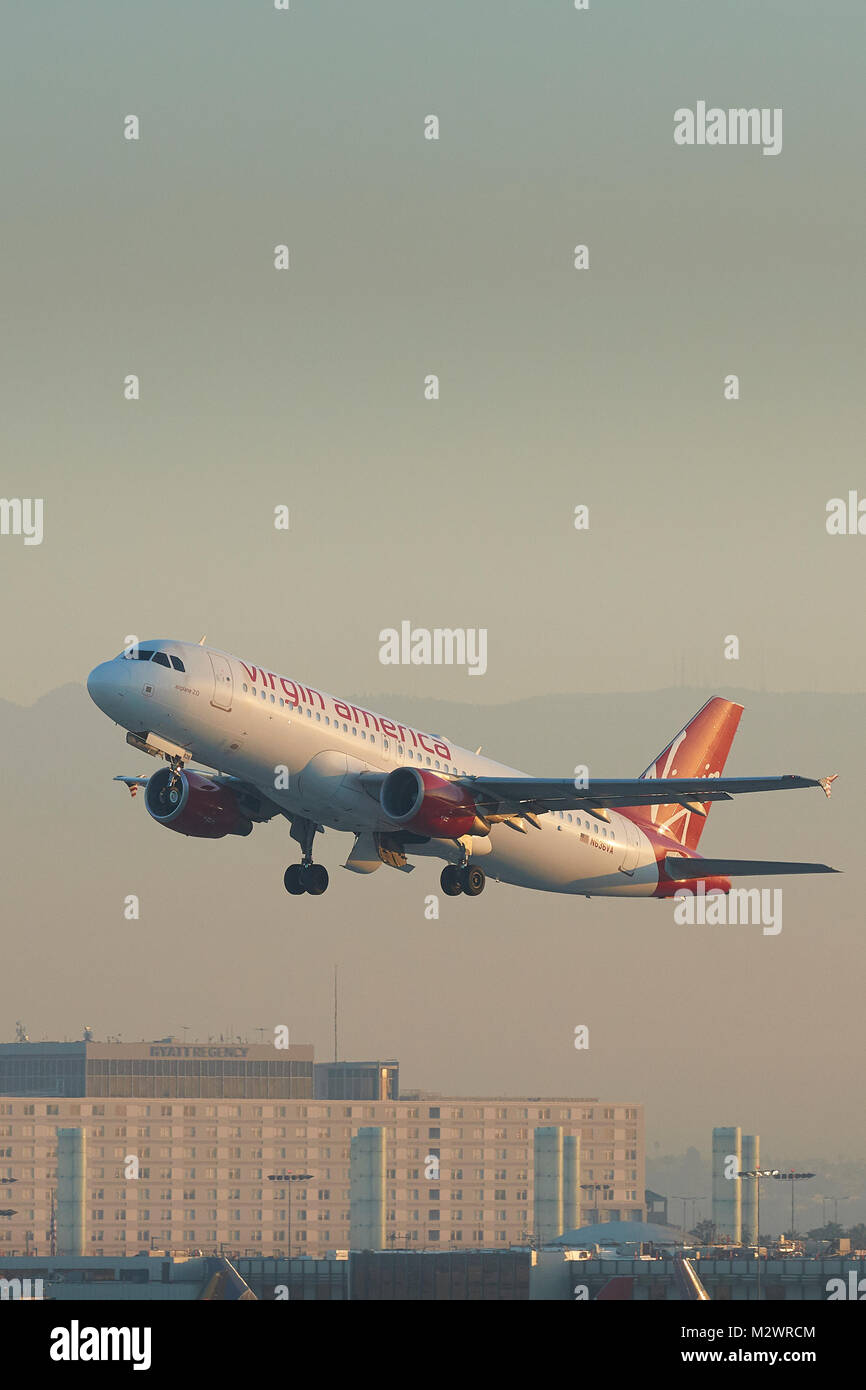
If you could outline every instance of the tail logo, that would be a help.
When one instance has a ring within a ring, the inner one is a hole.
[[[693,813],[686,807],[674,803],[670,805],[653,804],[649,809],[651,822],[661,831],[672,835],[683,843],[686,843],[689,826]],[[658,760],[648,768],[642,775],[643,780],[656,780],[677,777],[677,770],[674,764],[678,750],[688,737],[688,729],[683,729],[666,751],[663,764]],[[704,772],[698,775],[704,778],[719,778],[721,771],[710,772],[707,762]],[[660,822],[658,818],[661,811],[670,812],[666,819]]]

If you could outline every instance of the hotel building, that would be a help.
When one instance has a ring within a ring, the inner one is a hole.
[[[49,1253],[56,1242],[57,1129],[83,1132],[83,1251],[114,1256],[150,1248],[263,1255],[322,1254],[349,1245],[350,1145],[360,1128],[382,1127],[385,1140],[385,1246],[400,1248],[500,1248],[534,1239],[534,1131],[561,1128],[563,1137],[576,1136],[580,1193],[579,1222],[642,1218],[645,1162],[642,1106],[575,1097],[446,1097],[419,1091],[396,1096],[396,1062],[326,1064],[317,1085],[312,1046],[182,1044],[166,1038],[157,1043],[21,1043],[0,1045],[0,1207],[15,1214],[0,1218],[0,1253]],[[565,1228],[577,1225],[578,1205],[565,1203]],[[341,1067],[350,1094],[337,1097]]]

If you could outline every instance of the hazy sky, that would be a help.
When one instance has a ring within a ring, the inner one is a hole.
[[[0,87],[4,190],[2,287],[3,495],[44,498],[44,543],[0,535],[1,696],[21,706],[84,677],[130,635],[198,638],[334,692],[485,707],[538,695],[691,689],[625,726],[615,698],[583,729],[620,775],[638,771],[712,691],[863,692],[866,682],[862,621],[865,536],[828,536],[826,502],[866,486],[863,464],[864,228],[862,68],[866,24],[862,4],[792,0],[592,2],[581,14],[566,0],[369,0],[369,4],[207,0],[93,3],[7,6]],[[857,1037],[832,1035],[862,976],[862,916],[854,862],[845,881],[789,888],[791,924],[757,973],[751,953],[686,960],[663,907],[621,909],[498,890],[430,932],[417,905],[434,871],[362,885],[341,873],[325,904],[285,898],[280,881],[287,850],[274,831],[216,848],[166,835],[121,801],[111,773],[142,770],[95,709],[77,708],[87,752],[70,748],[62,698],[54,695],[28,726],[40,739],[5,759],[29,785],[30,822],[8,796],[4,820],[16,846],[16,907],[30,944],[0,992],[6,1034],[25,1007],[35,1032],[76,1030],[108,999],[102,1030],[166,1031],[268,1025],[284,997],[326,1049],[329,970],[338,957],[356,972],[347,1046],[411,1059],[405,1082],[456,1089],[605,1090],[655,1104],[649,1136],[699,1144],[713,1121],[762,1129],[762,1105],[786,1140],[799,1133],[798,1079],[807,1076],[812,1148],[838,1124],[847,1144],[862,1143],[855,1071],[845,1089],[832,1059],[861,1055]],[[853,816],[863,703],[845,706],[850,736],[837,748],[834,702],[796,706],[770,702],[736,771],[848,772]],[[488,630],[488,673],[380,665],[378,633],[403,621]],[[784,109],[784,149],[676,147],[673,111],[698,103]],[[747,826],[776,857],[832,858],[836,800],[815,829],[796,812],[715,812],[713,848],[749,853]],[[535,771],[571,771],[571,731],[553,724],[540,740],[518,709],[490,752]],[[549,1049],[597,996],[618,1056],[580,1080]],[[147,874],[150,905],[134,949],[117,901]],[[678,1112],[682,1068],[708,1079],[699,1112]],[[798,738],[764,757],[771,728]],[[448,730],[461,743],[472,714],[463,707]],[[141,400],[123,400],[126,374],[140,375]],[[290,270],[273,269],[276,244],[290,246]],[[440,400],[423,399],[426,374],[440,376]],[[589,245],[590,269],[573,269],[575,244]],[[727,373],[739,374],[740,400],[723,399]],[[740,661],[723,659],[726,635],[740,637]],[[140,117],[140,140],[122,138],[126,115]],[[104,865],[99,846],[110,823],[114,863]],[[274,530],[276,505],[290,507],[289,532]],[[589,530],[574,530],[575,505],[590,507]],[[423,139],[428,114],[440,118],[440,140]]]
[[[490,702],[543,690],[660,688],[680,667],[699,685],[733,679],[721,648],[727,633],[741,637],[740,686],[862,690],[866,660],[859,632],[865,538],[826,535],[825,502],[866,484],[862,464],[864,144],[860,95],[866,15],[856,3],[602,3],[457,2],[293,3],[287,14],[258,3],[19,5],[7,12],[0,103],[4,172],[4,493],[45,498],[45,542],[1,538],[7,694],[22,701],[82,674],[130,634],[200,637],[331,689],[420,691]],[[377,633],[407,618],[420,625],[487,627],[490,659],[483,694],[455,670],[381,668]],[[696,101],[784,109],[784,149],[675,147],[673,111]],[[122,399],[126,374],[141,376],[141,400]],[[289,244],[291,269],[273,270],[275,244]],[[723,378],[740,375],[740,401],[723,400]],[[572,269],[575,244],[589,245],[590,270]],[[274,531],[273,508],[290,506],[291,530]],[[590,530],[573,529],[574,506],[590,506]],[[422,138],[426,115],[439,115],[440,141]],[[423,380],[439,374],[440,400],[424,401]],[[128,113],[141,121],[139,142],[122,138]]]

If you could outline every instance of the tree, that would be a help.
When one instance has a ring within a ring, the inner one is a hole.
[[[808,1231],[807,1234],[809,1238],[836,1242],[844,1233],[843,1228],[835,1222],[827,1222],[824,1226]]]

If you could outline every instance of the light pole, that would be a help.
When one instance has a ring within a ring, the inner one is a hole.
[[[834,1223],[838,1225],[838,1205],[839,1201],[846,1201],[854,1199],[850,1196],[843,1196],[833,1197],[827,1200],[832,1201],[834,1206]]]
[[[683,1202],[683,1233],[687,1234],[695,1229],[695,1214],[696,1202],[702,1202],[704,1197],[681,1197],[680,1193],[670,1193],[672,1199],[677,1202]],[[691,1226],[685,1225],[685,1204],[690,1201],[692,1205],[692,1221]]]
[[[690,1200],[688,1196],[677,1194],[671,1194],[672,1200],[681,1200],[683,1205],[682,1218],[682,1228],[684,1241],[685,1243],[686,1227],[686,1203]]]
[[[795,1185],[797,1181],[810,1179],[816,1176],[813,1172],[795,1172],[792,1170],[785,1172],[775,1170],[772,1175],[776,1178],[782,1180],[787,1180],[791,1182],[791,1235],[792,1241],[795,1237]]]
[[[286,1172],[286,1173],[268,1175],[268,1181],[280,1181],[288,1183],[288,1214],[287,1231],[288,1259],[292,1259],[291,1242],[291,1226],[292,1196],[295,1183],[307,1182],[311,1180],[314,1175],[307,1173]]]
[[[596,1193],[595,1205],[593,1208],[594,1213],[593,1224],[600,1224],[600,1209],[598,1203],[598,1192],[602,1190],[604,1185],[600,1183],[585,1183],[580,1185],[582,1190]]]
[[[777,1178],[781,1177],[779,1170],[751,1170],[742,1172],[737,1175],[740,1179],[750,1179],[756,1182],[757,1267],[756,1284],[756,1302],[761,1300],[761,1260],[760,1229],[760,1181],[764,1178]]]

